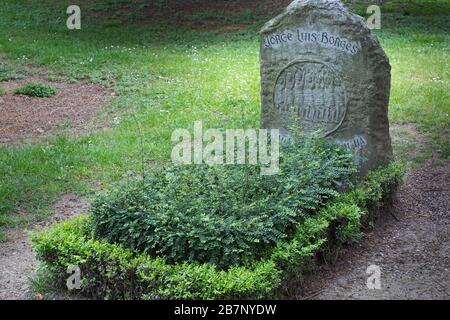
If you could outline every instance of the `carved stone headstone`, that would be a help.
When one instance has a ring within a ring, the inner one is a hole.
[[[261,127],[279,129],[283,137],[288,137],[290,128],[296,127],[305,132],[321,130],[326,137],[334,140],[351,150],[355,151],[361,174],[386,163],[392,158],[392,148],[389,134],[388,107],[390,88],[390,63],[378,41],[368,28],[363,18],[353,14],[339,1],[327,0],[297,0],[290,4],[283,13],[268,22],[262,29],[260,54],[261,64],[262,102]]]

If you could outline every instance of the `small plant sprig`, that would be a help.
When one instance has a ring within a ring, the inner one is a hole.
[[[57,89],[52,86],[43,83],[31,81],[20,87],[15,90],[15,94],[25,95],[29,96],[38,97],[48,97],[52,96],[56,94],[56,90]]]

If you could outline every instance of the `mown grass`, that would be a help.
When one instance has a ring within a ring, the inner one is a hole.
[[[208,10],[195,12],[185,19],[189,22],[206,19],[231,24],[244,23],[248,28],[232,33],[200,30],[176,24],[177,17],[159,16],[159,20],[145,20],[139,10],[144,8],[144,2],[132,2],[137,8],[122,10],[125,2],[116,0],[79,1],[82,11],[82,29],[71,31],[66,28],[66,9],[70,2],[60,1],[4,0],[0,12],[0,53],[6,57],[0,65],[0,81],[25,76],[28,72],[25,65],[32,64],[44,67],[52,75],[70,80],[85,79],[111,88],[116,93],[103,111],[113,115],[112,129],[83,137],[54,137],[42,142],[0,147],[0,227],[18,224],[14,212],[21,210],[34,213],[43,212],[59,193],[71,190],[88,193],[93,189],[92,184],[98,181],[105,185],[139,170],[141,158],[136,121],[140,124],[144,136],[145,158],[152,161],[166,161],[171,150],[170,135],[175,128],[191,128],[194,120],[202,120],[205,127],[258,127],[260,107],[258,28],[273,14],[259,10],[217,14]],[[389,1],[382,8],[382,30],[376,31],[390,59],[393,69],[390,116],[392,122],[415,122],[420,130],[433,136],[433,147],[440,150],[444,156],[450,156],[449,131],[449,62],[450,26],[448,21],[449,1]],[[368,1],[348,1],[362,15]],[[162,9],[165,2],[159,1]]]

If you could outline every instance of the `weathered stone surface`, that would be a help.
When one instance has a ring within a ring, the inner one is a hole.
[[[361,174],[388,162],[392,156],[392,148],[389,134],[388,109],[390,86],[390,64],[375,35],[371,33],[362,17],[352,14],[340,1],[322,0],[298,0],[290,4],[284,12],[267,23],[262,29],[260,54],[261,64],[262,102],[261,127],[266,128],[278,128],[284,137],[289,135],[289,129],[294,126],[308,132],[321,129],[324,135],[355,151]]]

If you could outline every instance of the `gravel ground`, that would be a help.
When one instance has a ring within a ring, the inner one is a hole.
[[[16,300],[32,298],[29,289],[29,278],[35,274],[37,263],[35,256],[31,248],[31,243],[29,239],[29,230],[20,230],[15,229],[7,231],[7,238],[11,240],[4,243],[0,243],[0,300]],[[79,198],[74,194],[66,194],[53,204],[53,208],[55,213],[50,219],[34,226],[35,231],[54,222],[61,221],[68,218],[87,211],[89,207],[89,203],[85,200]]]
[[[409,172],[406,183],[402,185],[397,193],[390,213],[385,212],[371,232],[367,233],[359,245],[348,248],[333,266],[325,266],[305,279],[304,287],[298,289],[297,299],[441,299],[450,300],[450,160],[438,164],[431,158],[422,167]],[[370,265],[377,265],[381,271],[380,277],[381,289],[368,289],[367,280],[370,275],[365,272]]]
[[[31,245],[26,230],[9,230],[7,233],[8,239],[14,239],[5,243],[0,243],[0,300],[23,299],[27,299],[29,291],[29,283],[28,278],[33,275],[37,263],[34,254],[31,249]]]
[[[51,82],[43,77],[28,77],[25,79],[2,82],[2,86],[6,89],[7,94],[0,97],[0,143],[5,144],[17,143],[23,140],[48,136],[62,130],[66,130],[74,134],[86,134],[91,130],[106,127],[106,123],[91,123],[111,94],[99,86],[93,84],[81,82],[75,83]],[[46,98],[32,97],[14,94],[14,90],[29,81],[37,81],[46,83],[56,87],[57,91],[56,95]]]

